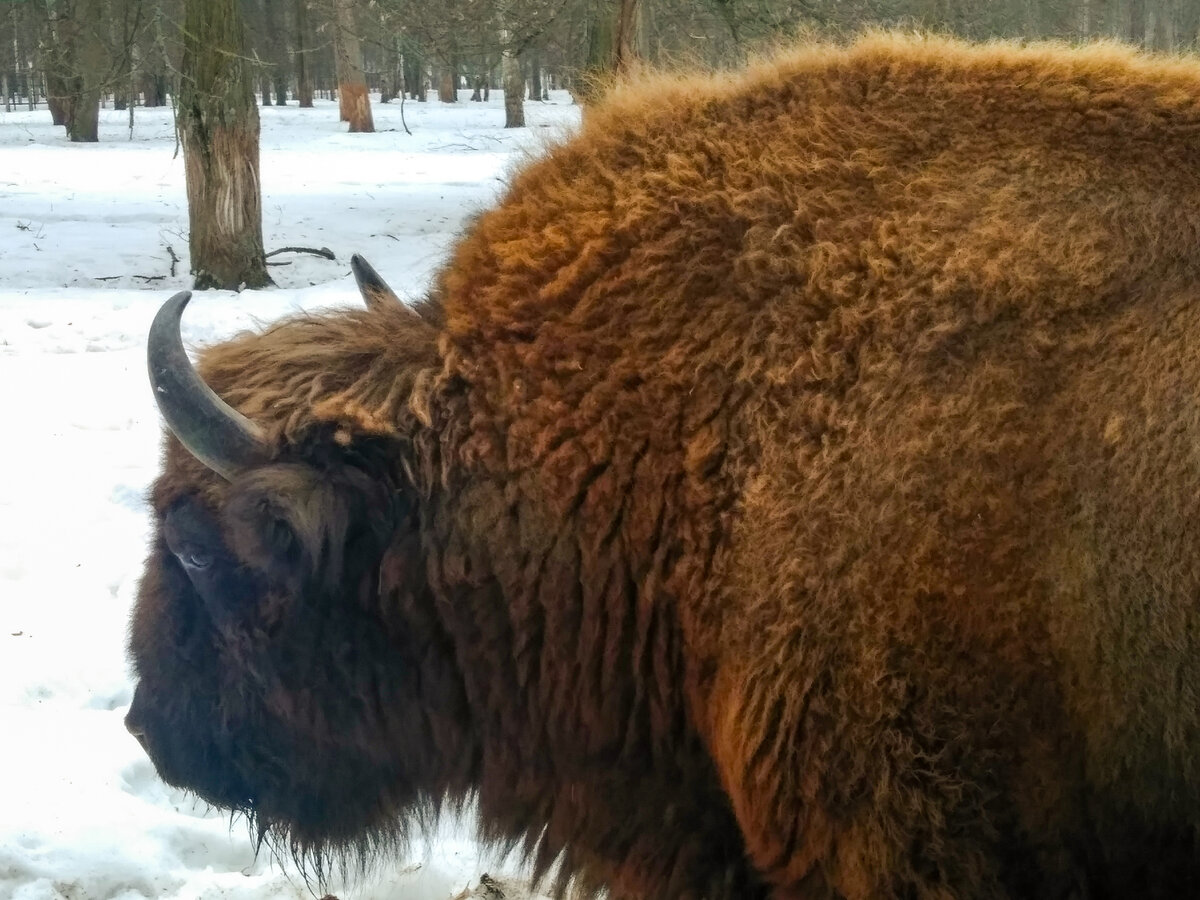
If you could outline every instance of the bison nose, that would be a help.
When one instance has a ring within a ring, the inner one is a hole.
[[[138,690],[135,689],[133,700],[129,710],[124,719],[125,726],[129,733],[144,745],[145,729],[140,713],[139,704]]]
[[[124,724],[129,733],[140,741],[145,735],[144,729],[140,722],[134,719],[131,711],[124,719]]]

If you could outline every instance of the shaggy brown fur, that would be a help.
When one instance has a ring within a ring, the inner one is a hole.
[[[475,222],[417,312],[396,307],[297,319],[207,350],[201,370],[215,390],[272,434],[279,460],[224,483],[171,441],[153,500],[161,524],[131,631],[140,681],[130,718],[165,778],[251,815],[300,853],[368,852],[403,839],[407,821],[445,800],[476,796],[485,837],[524,846],[544,873],[561,853],[561,877],[621,900],[1178,897],[1197,890],[1200,860],[1200,66],[1112,48],[990,47],[878,35],[847,48],[805,48],[730,80],[679,80],[626,89],[588,117],[582,132],[518,175],[501,204]]]

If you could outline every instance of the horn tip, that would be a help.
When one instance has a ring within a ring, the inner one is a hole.
[[[382,280],[377,271],[366,260],[362,255],[355,253],[351,258],[351,268],[356,280],[361,287],[364,284],[375,285],[380,284]]]
[[[166,307],[173,307],[177,309],[181,312],[192,298],[193,294],[191,290],[184,290],[176,293],[169,298],[164,305]]]
[[[357,286],[364,301],[368,307],[374,309],[383,308],[392,304],[400,304],[400,300],[379,273],[366,260],[361,254],[356,253],[351,256],[351,266]]]

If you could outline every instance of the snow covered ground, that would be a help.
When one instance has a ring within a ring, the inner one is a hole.
[[[0,899],[5,900],[139,900],[143,898],[311,898],[295,871],[255,855],[245,827],[165,786],[121,723],[133,690],[124,653],[125,631],[148,535],[145,491],[157,468],[160,424],[146,381],[143,340],[154,311],[172,292],[189,286],[183,160],[175,157],[170,110],[138,110],[131,140],[126,112],[101,111],[101,144],[72,146],[44,111],[0,113]],[[239,295],[211,291],[193,300],[184,323],[186,341],[206,343],[294,310],[357,302],[347,260],[362,252],[401,294],[419,294],[466,217],[492,201],[514,163],[579,120],[565,92],[526,107],[528,129],[504,130],[501,93],[487,104],[405,104],[411,137],[401,129],[399,104],[375,105],[376,135],[346,135],[333,105],[262,109],[262,183],[266,250],[295,245],[331,248],[338,261],[289,254],[273,257],[276,288]],[[377,881],[334,887],[341,900],[447,900],[477,886],[482,873],[516,875],[510,865],[485,857],[470,839],[469,823],[447,823],[438,839]]]

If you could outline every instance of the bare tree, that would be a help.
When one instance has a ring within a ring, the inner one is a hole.
[[[404,53],[402,62],[404,82],[404,88],[409,97],[420,102],[427,102],[427,82],[425,76],[425,63],[419,48],[414,42],[410,41]]]
[[[143,36],[149,29],[145,3],[141,0],[108,0],[107,16],[108,22],[108,37],[106,53],[109,71],[109,79],[102,89],[112,90],[114,97],[114,109],[132,108],[136,103],[136,91],[140,65],[139,45]]]
[[[1129,0],[1128,7],[1128,28],[1127,39],[1132,43],[1140,45],[1145,43],[1146,37],[1146,0]]]
[[[46,15],[45,7],[39,3],[22,2],[6,5],[0,2],[0,78],[3,82],[3,90],[6,110],[11,110],[23,97],[31,111],[35,109],[40,93],[40,82],[42,71],[39,47],[40,20],[44,20]]]
[[[457,102],[458,77],[459,79],[457,55],[452,52],[443,58],[443,63],[440,69],[440,74],[438,82],[438,93],[439,101],[447,103]]]
[[[1179,47],[1195,51],[1197,45],[1197,41],[1200,36],[1200,4],[1192,0],[1181,0],[1178,12],[1178,27],[1176,31],[1176,37]]]
[[[616,0],[615,23],[613,31],[611,65],[615,72],[622,74],[628,72],[638,54],[635,47],[640,25],[639,11],[641,6],[641,0]]]
[[[53,101],[51,107],[55,123],[65,125],[71,142],[94,142],[98,140],[98,117],[102,88],[107,80],[111,61],[102,32],[105,17],[104,0],[64,0],[46,4],[50,72],[47,77],[48,87]]]
[[[167,15],[178,16],[177,11],[164,9],[167,4],[161,0],[156,0],[149,9],[145,28],[140,35],[137,47],[140,89],[145,107],[165,106],[175,72],[169,58],[172,54],[168,49],[167,27],[165,20]]]
[[[400,36],[395,31],[388,35],[382,49],[381,95],[380,102],[386,103],[401,95],[403,88],[403,75],[401,69]]]
[[[0,19],[0,90],[3,94],[5,112],[12,112],[18,88],[16,75],[19,70],[20,51],[18,45],[17,30],[17,8],[14,4]]]
[[[355,17],[355,0],[336,0],[335,5],[336,14],[335,49],[337,57],[339,108],[342,120],[348,122],[350,133],[374,132],[374,125],[363,67],[362,54]]]
[[[313,108],[313,86],[310,55],[311,51],[311,37],[309,32],[308,9],[308,0],[294,0],[295,23],[294,64],[296,80],[296,91],[299,107],[306,108]]]
[[[266,47],[271,68],[270,79],[274,90],[276,106],[285,106],[287,102],[287,87],[290,80],[290,68],[287,50],[286,31],[283,25],[284,11],[281,7],[281,0],[263,0],[263,13],[266,32]]]
[[[506,31],[501,33],[501,38],[504,48],[501,65],[504,94],[505,116],[505,128],[525,127],[524,106],[524,96],[525,82],[518,50],[513,47],[510,34]]]
[[[68,18],[61,23],[72,51],[73,70],[68,76],[68,89],[71,99],[71,116],[66,126],[69,138],[72,142],[97,142],[99,111],[102,89],[108,73],[105,46],[101,32],[104,11],[101,0],[76,0]]]
[[[244,52],[243,27],[236,0],[186,0],[178,124],[184,156],[189,215],[191,264],[197,289],[259,287],[269,284],[263,245],[259,167],[259,119],[251,79],[251,65]]]

